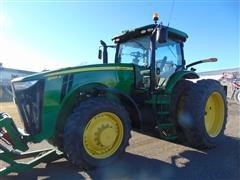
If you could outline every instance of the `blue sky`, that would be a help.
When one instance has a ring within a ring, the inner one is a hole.
[[[185,45],[185,58],[188,63],[202,59],[212,57],[217,57],[219,61],[217,63],[213,63],[196,66],[199,71],[203,71],[230,68],[240,66],[239,47],[240,38],[239,33],[240,22],[239,24],[240,1],[236,0],[207,1],[201,0],[192,1],[188,0],[162,1],[151,1],[149,0],[141,1],[54,1],[0,1],[0,61],[6,67],[38,71],[45,69],[54,69],[62,67],[86,64],[102,63],[97,58],[97,53],[101,39],[111,44],[111,38],[123,30],[129,29],[152,23],[152,14],[157,11],[160,16],[160,21],[167,25],[170,19],[170,26],[185,32],[190,36]]]

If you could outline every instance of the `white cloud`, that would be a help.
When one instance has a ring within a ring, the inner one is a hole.
[[[26,46],[26,44],[19,42],[8,37],[2,33],[0,33],[0,62],[4,64],[3,65],[4,67],[20,69],[26,70],[37,71],[42,71],[43,69],[47,69],[51,70],[60,68],[68,66],[64,63],[59,63],[63,61],[61,61],[54,58],[49,57],[43,53],[36,50],[30,47]]]

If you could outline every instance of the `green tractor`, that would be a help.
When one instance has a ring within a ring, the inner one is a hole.
[[[155,13],[154,18],[155,24],[128,30],[113,38],[115,45],[108,45],[101,40],[102,47],[99,51],[99,58],[103,60],[103,64],[74,67],[44,72],[21,78],[13,79],[12,84],[14,99],[25,127],[25,131],[21,131],[16,127],[12,118],[6,113],[0,113],[0,159],[10,165],[0,171],[0,175],[5,175],[12,172],[23,172],[42,162],[50,162],[63,156],[76,166],[87,170],[107,165],[112,162],[122,154],[128,145],[132,130],[163,139],[184,144],[198,148],[211,148],[218,144],[223,136],[227,117],[227,106],[224,88],[216,80],[200,80],[195,83],[190,80],[200,78],[193,67],[188,71],[191,66],[201,63],[217,61],[215,58],[206,59],[187,65],[184,56],[183,46],[188,36],[183,32],[157,23],[158,17]],[[45,149],[32,152],[28,151],[28,143],[39,143],[45,139],[57,148]],[[115,63],[108,63],[108,48],[115,48]],[[17,161],[27,157],[36,157],[31,161],[27,163]]]

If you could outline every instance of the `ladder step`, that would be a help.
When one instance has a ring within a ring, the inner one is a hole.
[[[171,123],[163,123],[158,125],[161,127],[172,127],[176,125],[172,123]]]
[[[158,112],[157,114],[162,115],[167,115],[171,113],[168,111],[160,111],[162,112]]]
[[[165,140],[176,140],[177,138],[177,136],[171,136],[167,137],[164,137]]]

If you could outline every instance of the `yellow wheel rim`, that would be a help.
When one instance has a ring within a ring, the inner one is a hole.
[[[85,129],[84,128],[83,140],[83,144],[86,151],[90,156],[94,158],[101,159],[109,157],[115,153],[119,147],[122,141],[123,137],[123,126],[121,121],[119,117],[116,115],[110,112],[103,112],[94,116],[88,123]]]
[[[205,119],[204,117],[205,123],[205,127],[207,132],[209,136],[214,137],[216,137],[221,131],[223,126],[224,118],[224,102],[222,97],[220,93],[216,92],[213,92],[208,98],[205,108]]]

